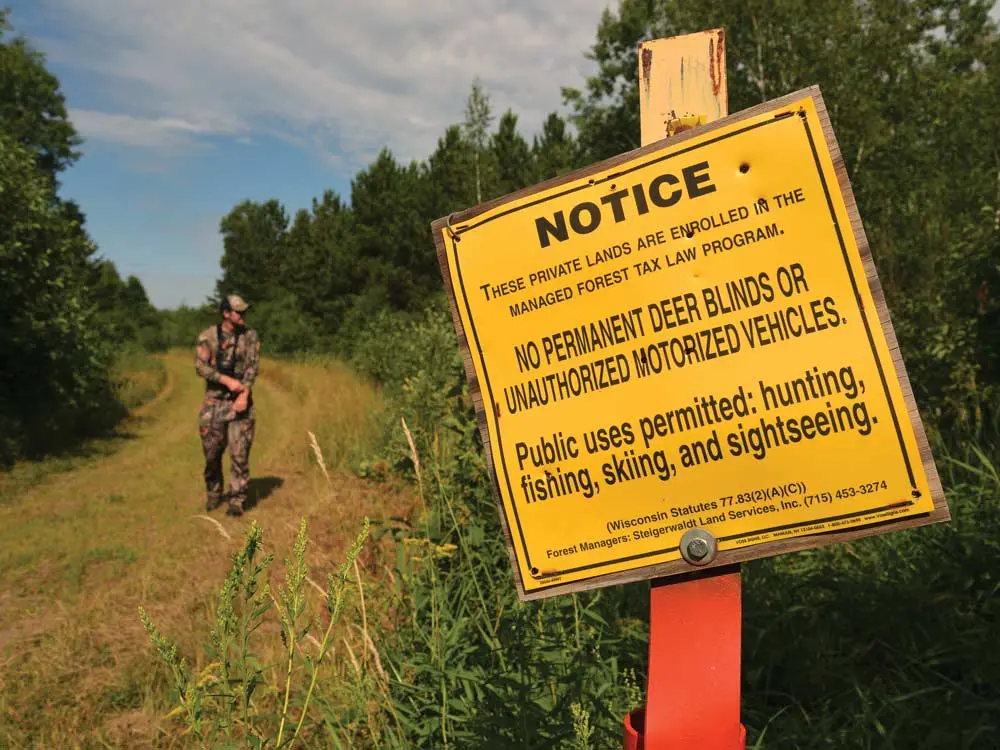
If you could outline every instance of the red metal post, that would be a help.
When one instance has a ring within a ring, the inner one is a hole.
[[[649,670],[646,705],[625,718],[625,746],[627,750],[745,750],[745,731],[740,721],[741,675],[741,582],[739,566],[697,573],[690,579],[655,579],[651,587]]]

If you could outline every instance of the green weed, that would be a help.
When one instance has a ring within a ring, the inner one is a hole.
[[[233,553],[231,567],[220,592],[208,653],[211,661],[198,675],[192,674],[186,660],[180,656],[176,645],[161,634],[143,607],[139,608],[140,618],[161,661],[169,671],[177,705],[170,715],[183,718],[188,732],[203,746],[217,748],[288,748],[303,742],[309,729],[309,707],[315,696],[320,665],[330,650],[350,572],[368,537],[369,525],[366,519],[337,574],[330,574],[325,596],[327,621],[318,642],[309,632],[317,623],[307,613],[305,589],[308,573],[305,557],[307,543],[306,522],[302,519],[291,556],[286,562],[285,586],[280,587],[276,600],[264,578],[274,556],[262,550],[263,533],[254,521],[240,550]],[[281,636],[287,658],[279,666],[260,663],[254,647],[271,606],[277,608]],[[309,683],[304,689],[297,680],[303,667]],[[311,655],[305,645],[307,638],[318,645]]]

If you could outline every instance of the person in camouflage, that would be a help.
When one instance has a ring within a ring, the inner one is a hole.
[[[205,461],[204,476],[206,491],[206,510],[211,511],[223,501],[222,459],[228,445],[231,459],[230,484],[227,515],[242,515],[249,482],[249,456],[255,432],[255,414],[252,391],[260,366],[260,343],[255,330],[246,327],[245,318],[249,305],[237,295],[228,295],[221,304],[222,322],[205,330],[198,337],[196,347],[196,371],[206,382],[206,389],[199,416],[199,428]]]

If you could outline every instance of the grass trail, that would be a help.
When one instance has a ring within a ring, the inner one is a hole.
[[[376,488],[335,469],[367,442],[371,417],[380,407],[377,394],[341,367],[265,362],[255,395],[259,427],[251,458],[252,485],[248,512],[241,518],[226,517],[221,507],[205,518],[197,417],[203,386],[193,372],[192,357],[183,351],[165,357],[168,375],[162,394],[136,413],[124,427],[120,448],[110,455],[82,460],[76,468],[44,477],[19,491],[5,493],[0,504],[0,741],[0,748],[142,747],[176,745],[172,734],[163,732],[164,678],[136,614],[141,603],[165,633],[178,640],[184,655],[199,660],[215,597],[234,550],[254,518],[264,530],[266,547],[276,553],[275,575],[280,575],[300,518],[308,518],[312,545],[308,557],[320,581],[336,566],[341,552],[357,532],[361,517],[406,513],[410,503],[405,492],[381,485]],[[308,431],[316,433],[331,472],[332,487],[311,460]],[[363,560],[374,573],[380,566],[373,550]]]

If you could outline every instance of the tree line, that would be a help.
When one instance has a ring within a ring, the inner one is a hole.
[[[102,257],[85,229],[85,217],[78,204],[61,196],[59,176],[80,157],[81,140],[70,120],[57,78],[46,69],[44,57],[21,35],[15,34],[7,10],[0,9],[0,466],[18,457],[45,454],[112,427],[123,415],[112,374],[115,358],[125,344],[155,347],[161,322],[139,279],[131,276],[123,280],[112,262]]]
[[[385,311],[417,311],[441,295],[442,280],[429,228],[430,221],[459,207],[471,205],[566,172],[583,164],[583,156],[565,119],[552,112],[530,143],[518,130],[518,116],[508,109],[496,123],[489,96],[477,80],[468,98],[464,121],[448,126],[431,155],[423,161],[400,162],[387,147],[352,180],[348,202],[330,189],[292,216],[278,200],[240,202],[220,223],[224,249],[217,295],[237,291],[258,305],[253,315],[271,352],[283,353],[311,349],[345,351],[374,317]]]

